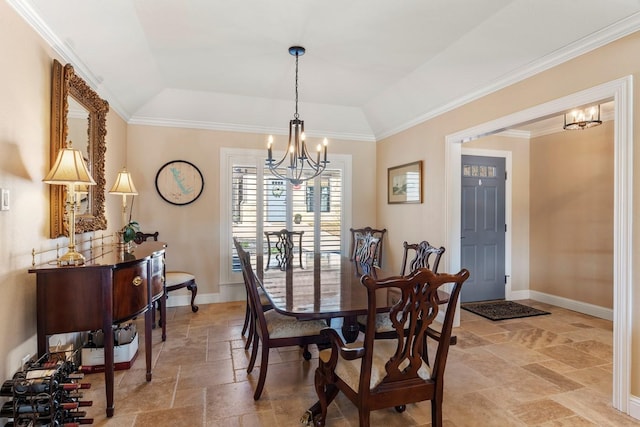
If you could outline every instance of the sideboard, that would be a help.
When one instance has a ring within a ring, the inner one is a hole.
[[[164,287],[164,268],[165,244],[161,242],[147,242],[138,246],[130,253],[119,253],[115,250],[106,252],[94,258],[88,258],[84,266],[44,266],[30,269],[37,277],[37,343],[39,357],[49,351],[49,335],[101,329],[105,331],[104,340],[106,415],[110,418],[114,413],[114,339],[111,330],[113,324],[121,323],[144,313],[145,334],[146,380],[152,381],[152,315],[155,301],[159,302],[162,325],[162,340],[166,340],[166,303]]]

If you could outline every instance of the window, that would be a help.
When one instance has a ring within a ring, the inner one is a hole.
[[[321,212],[330,212],[331,193],[330,192],[330,179],[321,178],[321,187],[320,204]],[[314,189],[315,187],[313,182],[306,185],[306,206],[307,212],[314,212]]]
[[[345,185],[350,182],[350,169],[351,157],[346,155],[336,155],[321,176],[294,187],[287,181],[271,176],[264,166],[265,152],[254,150],[221,149],[220,183],[221,187],[221,283],[237,283],[241,281],[240,266],[232,242],[233,235],[253,255],[268,251],[264,231],[277,231],[284,228],[294,231],[304,231],[301,251],[310,255],[316,252],[342,252],[347,250],[348,237],[345,233],[345,218],[350,218],[350,197],[345,196]]]

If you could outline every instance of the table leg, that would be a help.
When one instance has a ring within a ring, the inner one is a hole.
[[[152,381],[152,373],[151,369],[152,363],[152,334],[153,312],[154,308],[152,303],[150,310],[149,308],[144,314],[145,318],[145,345],[146,367],[146,381]]]
[[[166,305],[166,293],[164,293],[158,301],[159,306],[160,310],[160,317],[162,320],[162,341],[166,341],[166,326],[167,322]]]
[[[104,360],[105,370],[104,374],[105,378],[106,404],[106,416],[111,418],[114,414],[114,369],[115,371],[114,362],[114,335],[110,323],[108,327],[104,327]]]

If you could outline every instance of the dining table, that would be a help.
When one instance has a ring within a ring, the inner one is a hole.
[[[306,253],[302,258],[302,267],[297,263],[289,263],[281,268],[263,268],[263,258],[259,254],[256,258],[256,275],[259,283],[274,309],[281,314],[293,316],[300,320],[325,319],[330,326],[332,319],[342,319],[341,331],[346,342],[356,341],[359,331],[357,316],[366,315],[368,310],[367,294],[365,286],[359,281],[365,272],[378,279],[398,275],[375,266],[359,264],[338,253]],[[388,312],[390,308],[398,299],[397,291],[393,289],[381,289],[377,291],[378,312]]]

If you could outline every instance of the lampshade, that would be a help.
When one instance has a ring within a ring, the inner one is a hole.
[[[71,142],[69,146],[60,150],[52,168],[42,181],[48,184],[63,185],[67,185],[67,200],[66,204],[67,208],[69,228],[69,241],[68,252],[58,258],[58,265],[63,266],[77,266],[85,264],[85,257],[80,253],[75,250],[75,221],[76,199],[76,185],[83,187],[90,185],[96,185],[88,170],[81,151],[71,148]]]
[[[51,169],[42,181],[48,184],[57,184],[61,185],[68,184],[77,184],[96,185],[88,170],[81,151],[70,148],[62,148],[59,152],[55,162]]]
[[[124,169],[118,173],[116,180],[109,192],[110,194],[133,195],[139,195],[133,183],[130,173]]]

